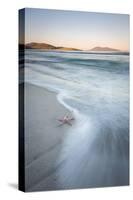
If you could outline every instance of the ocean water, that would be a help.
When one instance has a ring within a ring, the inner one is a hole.
[[[48,51],[30,50],[26,50],[25,55],[25,81],[48,89],[56,92],[58,101],[66,107],[75,117],[75,123],[65,137],[60,154],[57,160],[57,164],[62,162],[64,163],[56,172],[58,179],[57,186],[64,188],[100,187],[109,186],[128,185],[129,181],[129,57],[128,53],[122,52],[123,53],[108,52],[104,53],[75,51],[71,52]]]

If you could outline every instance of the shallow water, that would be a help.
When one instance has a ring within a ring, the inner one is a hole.
[[[58,184],[64,188],[89,187],[111,186],[120,185],[127,185],[129,180],[128,173],[129,175],[129,55],[126,53],[109,53],[69,52],[41,51],[36,50],[26,50],[25,60],[26,82],[28,82],[57,92],[57,99],[75,115],[75,122],[71,129],[67,134],[62,145],[62,149],[57,162],[65,161],[61,168],[57,170]]]

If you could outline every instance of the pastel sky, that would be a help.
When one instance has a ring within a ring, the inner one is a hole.
[[[78,48],[87,50],[96,46],[107,46],[112,48],[116,48],[122,50],[129,50],[129,15],[123,14],[113,14],[99,13],[72,11],[61,11],[57,10],[39,9],[34,9],[26,8],[25,13],[25,43],[34,42],[42,42],[51,44],[57,46],[61,46]]]

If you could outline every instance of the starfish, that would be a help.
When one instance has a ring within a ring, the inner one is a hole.
[[[68,125],[72,126],[71,121],[71,120],[75,120],[74,119],[73,117],[68,117],[70,116],[66,115],[62,118],[57,120],[62,123],[60,125],[68,124]]]

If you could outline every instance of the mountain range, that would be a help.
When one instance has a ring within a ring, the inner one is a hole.
[[[56,46],[50,44],[44,43],[30,42],[32,43],[28,43],[24,45],[20,44],[19,46],[21,50],[21,48],[32,49],[40,49],[44,50],[42,49],[46,50],[44,49],[48,50],[52,50],[67,51],[82,51],[81,49],[73,48],[70,47]],[[107,47],[102,47],[98,46],[96,47],[95,47],[89,50],[90,51],[119,51],[121,50],[113,48]]]
[[[79,51],[80,49],[73,48],[67,47],[59,47],[55,46],[45,43],[39,43],[31,42],[33,43],[29,43],[25,45],[25,48],[28,49],[41,49],[56,50],[71,51]]]

